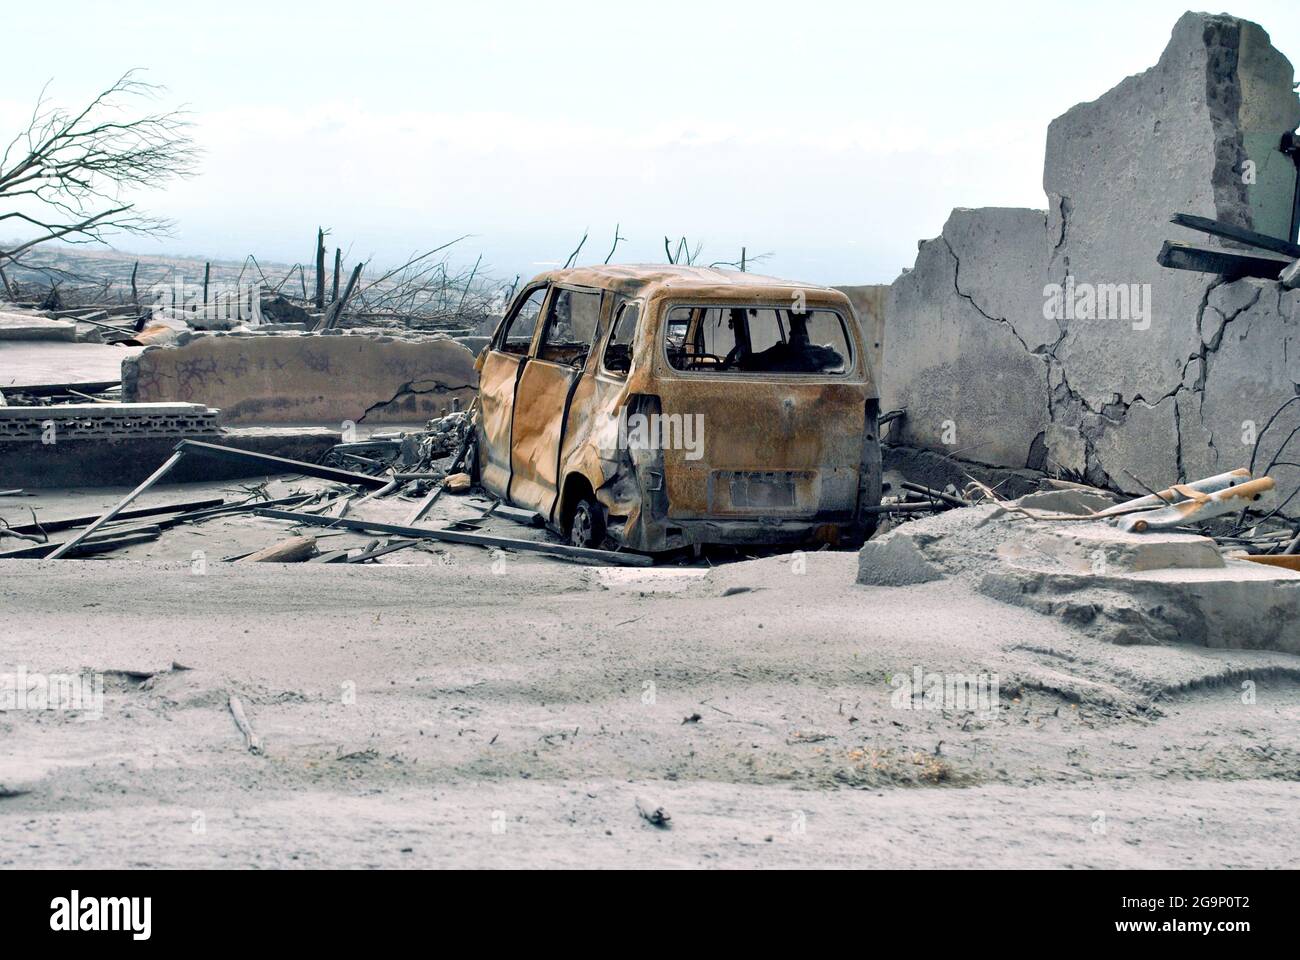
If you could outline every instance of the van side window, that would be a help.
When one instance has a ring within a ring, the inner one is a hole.
[[[599,322],[601,297],[599,293],[558,289],[551,301],[538,359],[580,366],[586,359]]]
[[[530,293],[510,320],[503,336],[499,349],[503,352],[522,356],[528,353],[532,343],[541,309],[546,293],[546,287],[540,287]]]
[[[639,307],[637,303],[628,302],[620,305],[602,362],[606,371],[615,374],[626,374],[630,371],[632,356],[632,345],[639,317]]]

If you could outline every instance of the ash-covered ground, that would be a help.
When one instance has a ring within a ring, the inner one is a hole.
[[[856,553],[802,553],[704,568],[597,569],[537,556],[490,554],[478,547],[433,544],[384,565],[210,563],[196,574],[186,541],[175,558],[0,562],[0,672],[103,674],[103,712],[7,709],[0,717],[0,866],[158,867],[379,866],[1285,867],[1297,862],[1294,808],[1300,793],[1300,656],[1184,645],[1114,645],[1061,619],[985,597],[959,578],[905,586],[858,586]],[[923,689],[933,675],[996,678],[995,707],[905,696],[919,671]],[[251,752],[229,709],[235,696],[262,748]],[[280,526],[254,519],[262,543]]]

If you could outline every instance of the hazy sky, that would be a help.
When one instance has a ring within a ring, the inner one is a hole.
[[[204,154],[199,177],[138,198],[145,209],[178,220],[177,235],[156,246],[132,238],[119,243],[130,250],[294,262],[310,257],[318,223],[355,257],[386,264],[468,232],[457,256],[471,263],[481,251],[495,276],[536,273],[563,259],[589,229],[581,262],[604,261],[618,222],[623,236],[616,260],[662,262],[664,234],[704,243],[703,262],[773,252],[762,271],[822,283],[888,282],[914,260],[917,239],[936,236],[952,206],[1044,206],[1040,168],[1049,120],[1156,62],[1185,3],[1147,0],[1116,2],[747,2],[535,3],[331,3],[95,3],[64,0],[53,15],[48,4],[8,5],[0,70],[0,125],[15,131],[48,77],[55,100],[76,105],[133,66],[169,88],[168,102],[189,105]],[[1260,22],[1283,51],[1300,58],[1300,24],[1294,0],[1240,0],[1228,12]]]

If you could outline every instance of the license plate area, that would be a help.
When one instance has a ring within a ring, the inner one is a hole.
[[[710,473],[708,497],[710,514],[769,515],[794,516],[816,512],[818,476],[814,471],[749,471],[717,470]]]

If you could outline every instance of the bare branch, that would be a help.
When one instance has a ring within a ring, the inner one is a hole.
[[[122,196],[131,190],[155,187],[193,174],[199,152],[190,137],[188,116],[183,110],[137,113],[129,109],[141,101],[156,99],[163,88],[136,79],[136,71],[129,71],[77,112],[51,106],[43,89],[25,130],[19,132],[0,158],[0,220],[15,219],[37,228],[41,235],[0,253],[0,261],[11,260],[37,244],[59,239],[71,243],[104,243],[108,234],[165,235],[171,230],[171,221],[141,213]]]

